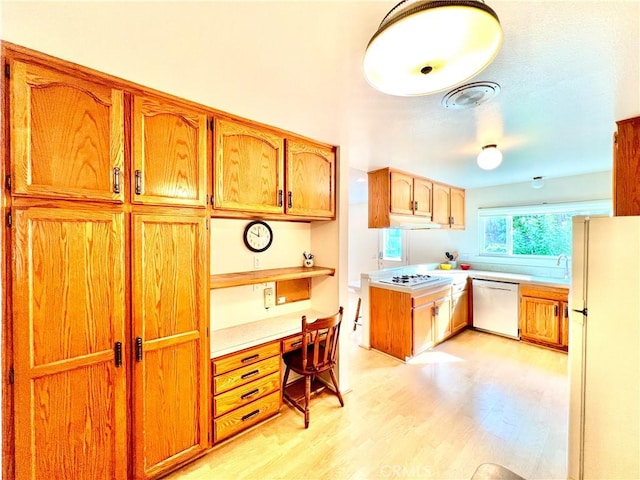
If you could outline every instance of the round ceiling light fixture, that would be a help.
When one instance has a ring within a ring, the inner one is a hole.
[[[489,65],[496,56],[502,43],[503,33],[497,14],[481,0],[403,0],[390,10],[383,20],[367,46],[364,58],[364,73],[366,80],[375,88],[390,95],[409,96],[424,95],[446,90],[473,77]]]
[[[496,144],[490,144],[482,147],[482,149],[477,158],[477,163],[479,167],[485,170],[491,170],[497,168],[501,164],[503,157],[502,153],[498,149]]]
[[[473,108],[487,102],[500,93],[501,89],[500,84],[493,82],[484,81],[482,82],[475,82],[457,87],[446,94],[441,101],[441,105],[446,108],[452,110],[460,110]]]

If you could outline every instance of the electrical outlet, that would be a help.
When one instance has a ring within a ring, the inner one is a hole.
[[[256,254],[253,258],[253,263],[254,269],[259,269],[260,267],[260,259]]]
[[[281,296],[277,298],[277,302],[278,304],[282,304],[286,303],[286,298],[285,296]]]
[[[274,289],[273,287],[269,287],[264,289],[264,308],[267,309],[275,306],[275,300]]]

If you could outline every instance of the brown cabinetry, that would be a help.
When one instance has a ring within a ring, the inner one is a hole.
[[[10,77],[10,140],[12,194],[22,196],[38,196],[100,201],[123,202],[124,198],[123,177],[124,173],[124,116],[123,91],[86,78],[75,76],[18,59],[9,61]]]
[[[614,138],[613,190],[613,200],[614,216],[629,216],[640,215],[640,170],[640,116],[617,122],[617,133]]]
[[[466,277],[462,281],[454,280],[454,283],[452,287],[451,320],[451,334],[453,335],[465,329],[470,323],[470,317],[469,312],[470,308],[469,299],[468,281]]]
[[[330,219],[335,218],[335,153],[332,148],[315,145],[303,140],[286,138],[286,185],[287,195],[285,211],[289,215],[295,215],[303,217]]]
[[[136,95],[133,100],[133,128],[132,132],[133,154],[131,182],[132,197],[133,203],[204,207],[207,203],[206,185],[207,145],[207,117],[206,113],[150,96]]]
[[[432,217],[432,195],[433,181],[389,168],[368,172],[369,204],[369,228],[388,228],[404,221],[411,224],[412,218],[416,221],[430,221]],[[394,215],[401,215],[402,217],[394,219]]]
[[[125,333],[125,296],[123,287],[125,276],[124,215],[116,206],[97,209],[82,208],[81,204],[60,208],[24,203],[13,208],[13,292],[13,339],[15,379],[15,410],[13,416],[15,432],[15,479],[64,478],[127,479],[127,408],[125,355],[128,349]]]
[[[133,330],[135,358],[133,384],[133,409],[135,474],[138,479],[152,477],[194,456],[208,446],[208,416],[209,400],[207,327],[208,323],[208,279],[206,263],[207,239],[204,217],[166,209],[161,213],[136,213],[132,215],[133,245],[132,266]]]
[[[276,341],[236,353],[213,359],[212,363],[213,421],[214,443],[219,442],[277,413],[280,408],[281,373],[280,342]]]
[[[433,221],[444,227],[448,227],[454,229],[465,229],[465,190],[446,185],[434,183],[433,188]]]
[[[567,335],[566,305],[568,293],[567,289],[524,284],[520,284],[520,339],[524,341],[566,351],[568,347]]]
[[[410,293],[383,288],[371,287],[369,296],[370,310],[370,341],[371,347],[403,360],[420,353],[451,336],[451,287],[447,286],[441,289]]]
[[[308,220],[335,219],[335,152],[332,148],[295,138],[287,138],[285,156],[285,140],[283,135],[260,126],[229,119],[216,118],[215,127],[214,214],[223,215],[225,211],[240,215],[247,213],[282,215]]]

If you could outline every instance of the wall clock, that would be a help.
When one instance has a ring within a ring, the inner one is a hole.
[[[265,222],[258,220],[249,223],[245,228],[243,237],[245,245],[248,249],[254,252],[264,252],[271,246],[273,239],[273,233],[271,227]]]

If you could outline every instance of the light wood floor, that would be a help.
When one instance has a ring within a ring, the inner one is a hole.
[[[280,416],[222,445],[207,455],[168,477],[172,479],[394,479],[469,479],[479,464],[487,462],[499,463],[528,479],[566,479],[566,451],[568,400],[567,355],[492,335],[468,330],[406,364],[379,353],[358,347],[356,335],[347,327],[342,334],[352,343],[350,362],[352,391],[345,395],[345,407],[341,409],[335,396],[324,393],[312,400],[310,428],[305,431],[302,415],[285,404]]]

